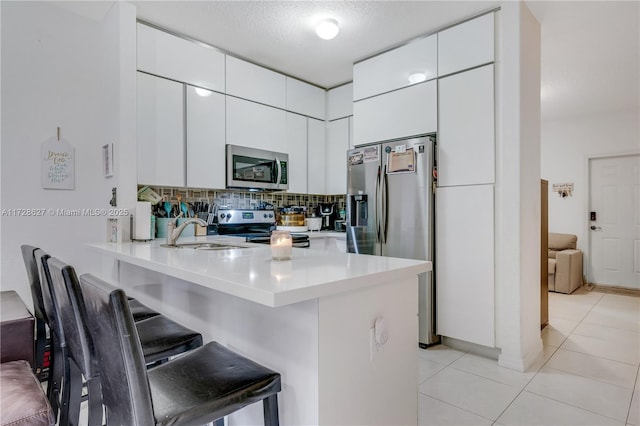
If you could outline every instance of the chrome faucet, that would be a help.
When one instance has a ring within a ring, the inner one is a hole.
[[[176,246],[176,241],[187,226],[194,223],[197,223],[202,226],[207,226],[207,223],[203,220],[199,218],[191,218],[186,220],[181,224],[177,227],[177,221],[180,216],[182,216],[182,212],[175,220],[169,220],[167,224],[167,246]]]

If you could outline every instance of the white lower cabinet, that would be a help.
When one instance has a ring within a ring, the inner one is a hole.
[[[225,98],[222,94],[195,88],[187,85],[186,92],[187,158],[187,186],[199,188],[225,188]]]
[[[288,192],[297,193],[307,193],[307,118],[297,114],[286,112],[286,129],[287,135],[286,142],[287,146],[285,152],[289,155],[288,172],[288,179],[289,187]]]
[[[360,145],[375,142],[430,133],[437,131],[437,80],[434,80],[359,101],[354,102],[354,145]]]
[[[226,143],[231,144],[279,152],[285,152],[287,147],[286,138],[286,111],[276,108],[237,98],[230,96],[226,96]]]
[[[495,347],[494,265],[494,185],[477,185],[437,188],[436,196],[436,316],[437,334],[489,347]]]
[[[185,186],[185,169],[184,84],[138,72],[137,77],[137,149],[138,183],[155,185],[180,187]]]
[[[326,167],[326,126],[325,121],[308,118],[307,121],[308,128],[307,147],[307,192],[310,194],[325,194],[326,190],[326,178],[327,174]]]
[[[347,176],[347,162],[346,153],[350,146],[350,119],[348,117],[337,120],[328,123],[326,161],[327,179],[326,194],[346,194]]]

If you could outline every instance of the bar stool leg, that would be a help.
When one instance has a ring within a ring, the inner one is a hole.
[[[79,424],[79,418],[80,406],[82,398],[82,394],[83,382],[81,372],[74,362],[67,360],[68,366],[63,385],[63,392],[61,413],[60,424],[74,426]]]
[[[52,408],[53,416],[57,419],[60,407],[61,393],[61,383],[63,378],[64,364],[63,366],[62,352],[57,349],[57,345],[52,345],[54,349],[51,357],[50,364],[49,378],[47,384],[47,397],[49,400]]]
[[[263,400],[264,422],[265,426],[279,426],[278,409],[277,398],[277,394],[274,394]]]
[[[88,426],[102,426],[103,416],[103,412],[101,388],[101,384],[99,378],[94,378],[87,381],[88,401]]]

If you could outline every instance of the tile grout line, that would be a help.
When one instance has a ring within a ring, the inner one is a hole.
[[[566,402],[557,400],[541,394],[531,391],[526,391],[532,394],[551,401],[558,403],[584,411],[603,417],[617,421],[622,421],[609,415],[603,414],[595,411]]]
[[[490,421],[494,424],[497,420],[492,419],[466,409],[433,396],[425,394],[419,392],[420,396],[431,398],[449,406],[473,415]]]
[[[629,418],[631,414],[631,410],[633,406],[634,395],[637,391],[640,393],[640,387],[639,389],[637,385],[638,383],[638,377],[640,374],[640,366],[636,372],[636,379],[634,382],[634,387],[632,391],[631,399],[629,403],[629,407],[627,411],[627,415],[625,419],[625,425],[629,424]],[[640,394],[638,395],[640,398]]]

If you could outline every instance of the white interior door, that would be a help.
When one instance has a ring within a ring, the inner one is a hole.
[[[588,265],[588,276],[591,283],[602,285],[620,286],[640,289],[640,154],[591,159],[589,168],[590,178],[590,257]]]

